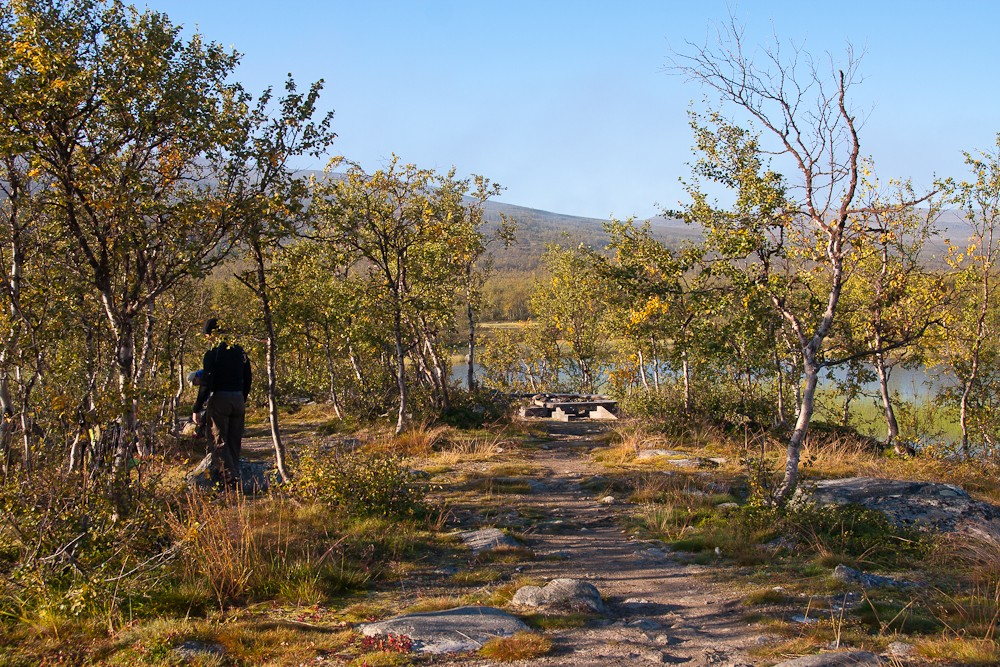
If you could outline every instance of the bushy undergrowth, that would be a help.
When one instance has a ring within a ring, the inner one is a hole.
[[[414,518],[424,513],[425,484],[415,479],[399,457],[381,451],[305,458],[296,484],[256,498],[234,493],[181,491],[164,480],[178,477],[163,460],[148,458],[140,461],[115,484],[94,485],[86,474],[65,472],[55,465],[0,482],[0,665],[5,654],[33,655],[8,664],[33,664],[74,654],[71,664],[91,664],[119,651],[111,639],[123,628],[157,619],[194,619],[243,605],[264,603],[295,607],[329,604],[333,598],[369,587],[397,563],[428,554],[433,538]],[[23,641],[28,632],[32,649],[27,654],[10,643]],[[74,632],[86,637],[75,648],[65,645]],[[140,661],[121,664],[147,664],[144,653]],[[43,628],[39,635],[24,628]]]
[[[289,490],[294,496],[306,500],[319,502],[340,508],[353,515],[411,518],[421,515],[427,508],[425,502],[428,485],[416,477],[397,454],[378,451],[365,451],[343,452],[330,450],[326,452],[311,452],[301,455],[296,468],[295,480]]]
[[[440,422],[458,428],[467,429],[480,428],[485,425],[498,422],[506,418],[512,407],[513,401],[510,395],[495,391],[481,389],[472,391],[457,391],[453,393],[451,406],[440,415]]]
[[[729,427],[770,423],[773,417],[774,407],[774,397],[747,395],[737,386],[730,382],[706,383],[691,395],[695,398],[689,408],[685,407],[682,389],[678,386],[664,385],[659,389],[634,389],[619,396],[619,406],[625,415],[651,422],[666,432],[674,433],[681,429],[689,429],[693,423],[705,422]]]
[[[832,507],[801,506],[788,508],[748,505],[735,509],[713,510],[711,499],[699,494],[684,502],[682,493],[672,493],[668,502],[647,505],[641,519],[645,529],[672,542],[676,548],[689,551],[714,551],[743,563],[760,563],[774,560],[774,549],[767,544],[780,539],[785,545],[794,545],[795,556],[813,559],[829,568],[841,563],[876,569],[910,567],[928,554],[932,546],[926,537],[892,525],[882,513],[855,505]]]
[[[86,615],[114,616],[120,605],[141,606],[144,591],[159,584],[164,576],[164,565],[176,557],[176,549],[169,535],[167,506],[155,492],[160,462],[150,461],[119,478],[114,484],[97,486],[85,472],[70,473],[57,466],[38,467],[29,473],[7,478],[0,487],[0,614],[13,620],[40,613],[71,617]]]

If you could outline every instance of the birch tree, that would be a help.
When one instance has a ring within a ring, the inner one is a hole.
[[[801,449],[815,408],[815,394],[821,370],[827,365],[826,342],[836,321],[846,278],[845,267],[854,231],[849,221],[859,212],[858,188],[861,176],[861,119],[851,105],[851,91],[859,81],[859,60],[849,48],[843,63],[817,61],[800,49],[782,50],[780,43],[755,53],[748,50],[740,27],[731,22],[720,30],[718,42],[675,57],[673,69],[718,95],[721,108],[740,113],[760,134],[742,128],[717,111],[692,120],[699,158],[688,190],[692,200],[685,212],[688,219],[704,225],[715,261],[737,288],[764,294],[789,327],[803,361],[803,383],[796,421],[789,439],[783,479],[774,500],[785,503],[797,487]],[[709,182],[732,189],[735,201],[728,209],[718,205],[702,187]],[[787,166],[794,177],[788,179],[771,166],[771,158]]]

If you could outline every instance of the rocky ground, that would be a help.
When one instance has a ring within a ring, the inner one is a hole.
[[[588,457],[595,444],[592,437],[601,426],[584,423],[547,423],[556,439],[534,452],[529,461],[538,466],[531,494],[493,496],[504,510],[535,517],[538,529],[524,535],[524,542],[537,558],[522,565],[524,575],[544,580],[568,578],[591,582],[600,592],[606,606],[606,615],[596,617],[582,628],[549,631],[556,647],[551,655],[531,662],[541,665],[627,665],[642,664],[734,665],[751,663],[744,652],[747,646],[766,639],[761,632],[747,627],[738,609],[740,594],[716,587],[701,575],[704,568],[685,564],[653,545],[630,539],[622,528],[629,505],[607,497],[596,499],[592,485],[581,485],[604,471]]]
[[[622,495],[603,494],[601,480],[607,471],[590,456],[593,449],[606,446],[599,438],[605,427],[596,423],[545,422],[551,441],[527,451],[519,461],[529,465],[531,474],[496,480],[495,484],[526,487],[522,493],[488,493],[485,497],[463,496],[452,509],[468,542],[472,530],[493,526],[509,526],[533,556],[517,564],[518,575],[542,582],[567,579],[590,583],[598,590],[605,606],[601,613],[590,613],[580,626],[544,630],[553,643],[552,652],[521,664],[573,667],[656,664],[740,666],[759,664],[747,653],[750,648],[778,640],[761,624],[747,624],[747,607],[741,602],[745,592],[717,582],[712,565],[696,565],[684,554],[675,554],[658,543],[637,539],[625,528],[635,507]],[[431,663],[441,665],[492,664],[467,654],[459,658],[437,655]],[[518,597],[506,609],[520,615],[538,610],[517,605]],[[868,664],[866,655],[846,664]]]
[[[750,609],[743,602],[747,591],[720,576],[724,563],[696,564],[689,555],[670,551],[663,544],[634,537],[627,527],[636,507],[628,502],[626,493],[615,494],[605,467],[593,459],[592,451],[606,447],[603,424],[587,422],[560,423],[544,421],[549,438],[502,457],[514,472],[490,478],[499,460],[459,461],[436,472],[433,458],[426,464],[435,486],[435,502],[448,507],[449,528],[455,531],[457,556],[440,565],[433,564],[400,579],[394,590],[381,591],[402,609],[421,600],[458,598],[476,588],[462,574],[490,566],[489,550],[499,541],[516,558],[495,561],[502,575],[481,585],[483,591],[526,580],[537,584],[566,579],[593,585],[599,593],[600,611],[580,608],[574,622],[545,625],[543,632],[553,643],[553,649],[543,656],[515,664],[561,666],[671,664],[738,667],[779,662],[783,657],[756,659],[751,649],[782,641],[766,622],[772,617],[786,624],[809,614],[807,599],[799,610],[787,605],[753,608],[757,620],[748,623]],[[465,644],[465,651],[425,655],[420,662],[443,666],[496,664],[472,652],[491,634],[494,623],[510,623],[513,631],[521,622],[507,613],[526,618],[539,613],[572,616],[570,609],[525,606],[521,593],[509,604],[497,604],[498,612],[476,608],[464,615],[480,618],[464,627],[465,618],[413,618],[399,626],[387,625],[357,627],[367,633],[419,634],[414,625],[447,627],[444,643]],[[924,663],[907,654],[907,644],[880,658],[845,646],[829,646],[829,654],[783,664],[808,666],[884,664],[915,667]]]

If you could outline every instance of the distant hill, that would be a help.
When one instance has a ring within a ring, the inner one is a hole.
[[[608,239],[604,229],[605,220],[563,214],[492,201],[486,204],[486,219],[491,222],[499,222],[501,213],[518,222],[517,241],[512,247],[494,251],[495,266],[498,271],[523,270],[533,270],[538,267],[540,258],[548,243],[569,246],[584,245],[600,249],[607,245]],[[649,221],[656,237],[667,245],[678,245],[685,240],[696,241],[700,238],[700,232],[679,220],[657,217]]]
[[[502,214],[516,221],[518,225],[515,244],[508,248],[493,249],[495,268],[499,272],[534,271],[540,266],[540,258],[548,244],[575,246],[581,244],[598,249],[606,247],[608,240],[603,226],[608,220],[570,215],[489,200],[486,205],[487,222],[498,223]],[[936,224],[939,234],[930,240],[926,249],[928,264],[933,266],[942,264],[946,249],[945,239],[960,245],[968,238],[969,226],[960,211],[946,210],[940,214]],[[674,218],[656,216],[648,220],[656,238],[668,246],[676,247],[687,241],[696,242],[702,238],[700,230]],[[302,174],[322,176],[322,172],[302,172]]]

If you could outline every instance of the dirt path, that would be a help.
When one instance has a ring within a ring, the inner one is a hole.
[[[649,543],[632,539],[622,528],[623,521],[634,506],[617,502],[608,505],[594,499],[594,492],[580,483],[604,472],[589,456],[598,426],[587,424],[551,424],[550,431],[556,439],[531,455],[529,461],[540,468],[533,478],[533,493],[504,497],[505,509],[546,518],[526,534],[527,546],[535,552],[537,559],[523,565],[523,574],[539,579],[570,578],[587,580],[598,588],[608,608],[607,618],[597,619],[580,628],[549,631],[556,647],[552,654],[528,664],[561,666],[667,664],[738,666],[753,664],[744,651],[760,637],[760,632],[746,626],[737,594],[717,588],[703,576],[704,567],[687,564]]]

